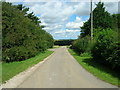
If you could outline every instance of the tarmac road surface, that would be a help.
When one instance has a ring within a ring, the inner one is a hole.
[[[41,65],[26,79],[17,87],[20,88],[116,88],[116,87],[101,80],[100,80],[88,72],[83,68],[80,65],[70,54],[65,46],[58,48],[56,48],[53,54]]]

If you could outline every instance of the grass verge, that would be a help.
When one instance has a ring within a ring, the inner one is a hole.
[[[74,58],[78,61],[80,65],[86,69],[86,70],[94,75],[102,80],[117,86],[120,86],[120,81],[119,83],[120,78],[119,74],[120,75],[119,73],[112,70],[106,67],[105,66],[98,63],[91,59],[93,58],[89,57],[82,57],[76,53],[71,49],[67,50],[71,53],[71,56],[72,54]]]
[[[39,54],[32,58],[22,61],[16,62],[6,63],[2,63],[2,83],[6,83],[4,82],[8,80],[11,78],[21,72],[34,65],[38,63],[44,59],[48,56],[54,52],[52,51],[48,51],[48,50],[44,52]]]
[[[57,48],[61,47],[60,46],[56,45],[54,45],[52,49]]]

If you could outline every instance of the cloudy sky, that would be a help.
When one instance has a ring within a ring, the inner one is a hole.
[[[54,38],[55,39],[76,39],[80,34],[80,28],[87,19],[88,21],[90,10],[90,0],[86,0],[82,1],[78,0],[79,1],[75,0],[5,0],[8,2],[12,2],[14,4],[23,4],[25,6],[30,8],[30,11],[28,12],[34,12],[35,15],[39,17],[42,23],[40,24],[47,26],[43,29],[45,30],[51,34]],[[109,0],[109,2],[104,1],[106,0],[101,0],[102,1],[106,2],[105,3],[106,10],[112,14],[118,12],[118,4],[117,0]],[[96,0],[93,3],[93,8],[95,8],[95,4],[100,0]]]

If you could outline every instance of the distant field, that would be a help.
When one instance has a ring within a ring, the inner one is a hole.
[[[38,63],[44,59],[48,56],[54,52],[52,51],[46,51],[43,53],[41,53],[32,58],[22,61],[19,62],[5,63],[2,64],[2,76],[1,75],[0,77],[2,77],[2,82],[2,83],[6,83],[4,82],[8,80],[17,74],[21,72],[34,65]]]
[[[61,46],[57,45],[54,45],[53,48],[59,48]]]
[[[102,80],[117,86],[119,85],[120,87],[119,83],[120,84],[120,82],[119,82],[120,78],[119,74],[120,76],[120,74],[104,66],[99,64],[99,63],[94,62],[91,57],[82,57],[77,54],[71,49],[69,49],[69,51],[79,63],[81,65],[88,71],[94,75]],[[119,80],[118,79],[119,77]]]

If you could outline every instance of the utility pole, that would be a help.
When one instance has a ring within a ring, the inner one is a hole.
[[[90,9],[91,15],[90,14],[91,17],[91,40],[93,40],[93,18],[92,5],[92,0],[91,1],[91,11]]]

